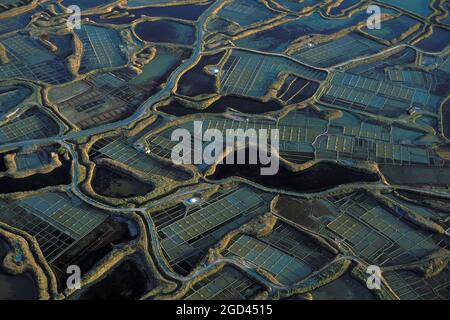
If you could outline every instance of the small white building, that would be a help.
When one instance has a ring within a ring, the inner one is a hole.
[[[213,67],[209,67],[208,71],[212,74],[214,74],[214,75],[219,73],[220,71],[219,67],[215,66],[211,66]]]

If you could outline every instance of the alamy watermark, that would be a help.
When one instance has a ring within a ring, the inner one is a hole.
[[[203,121],[194,121],[194,138],[188,129],[178,128],[172,132],[171,139],[174,142],[179,142],[172,148],[171,157],[174,164],[204,164],[208,165],[219,164],[261,164],[260,175],[274,175],[278,173],[279,167],[279,160],[278,156],[279,146],[279,129],[259,129],[258,132],[254,129],[226,129],[224,133],[217,129],[207,129],[203,131]]]
[[[76,29],[78,30],[81,29],[81,9],[79,6],[75,5],[71,5],[67,7],[67,11],[66,12],[71,15],[67,18],[67,28],[71,30]]]
[[[367,288],[370,290],[380,290],[381,288],[381,276],[382,278],[381,272],[382,274],[380,267],[379,267],[375,265],[371,265],[366,269],[366,273],[370,275],[367,279],[366,282]]]
[[[67,267],[66,273],[69,274],[69,275],[66,281],[67,288],[73,290],[77,290],[81,288],[81,270],[79,266],[75,265],[71,265]]]
[[[379,6],[375,5],[369,5],[367,9],[367,14],[370,14],[366,24],[368,29],[372,30],[375,29],[381,29],[381,9]]]

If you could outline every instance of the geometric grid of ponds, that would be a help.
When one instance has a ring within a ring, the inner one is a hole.
[[[244,51],[234,50],[226,62],[223,68],[223,74],[221,77],[221,85],[220,90],[222,95],[236,94],[254,97],[260,97],[265,95],[268,89],[278,76],[281,71],[289,71],[299,75],[307,79],[318,81],[322,80],[326,77],[326,73],[322,71],[313,69],[285,58],[266,56]]]
[[[237,255],[257,266],[261,267],[270,272],[282,283],[287,284],[292,284],[306,277],[314,271],[322,267],[333,259],[333,255],[309,238],[290,226],[282,222],[278,222],[273,231],[267,236],[256,239],[246,235],[242,235],[235,239],[227,249],[227,256]]]
[[[187,129],[192,135],[190,141],[184,141],[180,142],[183,145],[193,150],[192,155],[196,152],[202,152],[201,147],[202,143],[201,138],[193,134],[194,130],[193,122],[187,122],[187,123],[172,126],[167,130],[157,135],[152,135],[147,138],[145,142],[148,146],[153,154],[157,155],[162,158],[171,159],[171,154],[173,149],[179,142],[175,141],[172,141],[171,136],[173,131],[179,128],[183,129]]]
[[[407,47],[406,48],[400,49],[391,54],[387,53],[382,59],[378,59],[373,61],[363,61],[366,63],[360,63],[355,66],[351,65],[345,70],[351,74],[362,75],[373,79],[382,80],[386,80],[386,69],[397,67],[404,68],[404,66],[411,65],[415,64],[417,54],[415,50],[411,48]]]
[[[430,73],[423,71],[414,70],[406,69],[397,69],[393,67],[391,68],[386,68],[387,77],[390,81],[397,82],[402,82],[409,86],[416,87],[429,90],[429,91],[433,91],[437,90],[437,82],[435,77]]]
[[[12,142],[29,139],[37,139],[55,135],[57,132],[57,124],[48,116],[40,111],[36,108],[28,110],[25,113],[4,125],[0,126],[0,141],[3,143]]]
[[[86,205],[78,199],[68,197],[67,195],[59,193],[48,193],[43,195],[33,196],[19,200],[15,203],[28,211],[45,219],[51,224],[59,229],[63,230],[74,238],[79,239],[84,237],[108,217],[99,211]]]
[[[7,51],[7,55],[11,62],[4,65],[0,65],[0,79],[15,78],[20,78],[29,80],[40,81],[52,84],[61,84],[69,81],[71,77],[65,66],[65,62],[54,55],[47,49],[42,46],[38,41],[29,37],[21,35],[16,35],[1,40]]]
[[[63,194],[57,193],[48,193],[10,202],[0,202],[0,221],[27,232],[36,238],[46,258],[50,261],[54,260],[73,244],[80,240],[104,221],[107,217],[106,215],[81,203],[78,199],[72,199]]]
[[[330,126],[328,130],[329,134],[349,136],[357,138],[406,145],[412,146],[417,144],[417,140],[424,136],[424,132],[413,129],[395,125],[373,121],[360,115],[358,117],[347,111],[342,111],[342,117],[331,120]],[[325,110],[329,110],[319,103],[320,109],[325,108]]]
[[[11,32],[17,31],[27,26],[28,23],[30,22],[31,16],[37,12],[36,10],[32,10],[28,12],[21,15],[20,15],[5,19],[2,19],[0,25],[0,35],[2,35]]]
[[[190,291],[184,299],[187,300],[245,300],[251,298],[254,293],[256,293],[263,288],[234,268],[226,266],[223,270],[215,273],[211,276],[194,284]]]
[[[242,222],[236,223],[237,219],[243,216],[253,217],[256,214],[260,214],[265,213],[268,208],[268,201],[258,192],[249,187],[245,186],[244,187],[219,193],[215,196],[209,199],[200,206],[189,211],[179,211],[180,214],[177,219],[169,224],[166,223],[157,231],[161,238],[160,243],[171,263],[176,263],[177,259],[195,251],[197,246],[196,242],[201,242],[219,227],[225,227],[225,230],[219,230],[222,236],[224,233],[240,226]],[[208,239],[220,240],[220,236],[213,236]]]
[[[101,27],[90,25],[83,25],[81,29],[77,30],[78,35],[83,44],[83,53],[81,61],[80,70],[81,73],[86,73],[94,69],[116,67],[123,65],[126,63],[125,55],[121,52],[123,44],[118,31]]]
[[[226,19],[239,23],[240,26],[246,27],[251,24],[262,21],[267,20],[276,16],[276,14],[272,11],[267,9],[263,4],[256,1],[248,1],[236,0],[222,8],[219,13],[219,16]]]
[[[16,155],[15,159],[16,165],[18,171],[34,169],[39,168],[50,163],[50,158],[48,153],[44,151],[38,151],[38,152],[27,154],[20,154]]]
[[[203,130],[214,129],[224,132],[229,129],[234,130],[241,129],[245,131],[253,128],[257,132],[262,129],[270,130],[279,129],[279,144],[280,154],[286,159],[294,161],[309,159],[314,156],[319,159],[376,161],[383,164],[409,165],[414,164],[427,165],[442,165],[433,150],[414,145],[414,139],[420,136],[420,132],[416,132],[402,129],[389,125],[384,125],[366,122],[359,120],[355,122],[346,122],[345,118],[332,120],[331,124],[314,114],[296,110],[291,112],[278,121],[248,119],[244,121],[211,117],[202,121]],[[174,127],[158,135],[151,136],[147,141],[152,151],[163,157],[170,158],[172,148],[176,143],[168,138]],[[193,133],[192,122],[188,122],[181,125]]]
[[[436,113],[442,98],[434,95],[425,90],[416,88],[414,89],[391,82],[387,81],[381,81],[351,74],[345,73],[336,73],[333,77],[330,86],[321,99],[332,104],[339,105],[348,106],[363,110],[367,109],[371,112],[380,113],[387,112],[383,109],[392,110],[398,114],[407,111],[412,106],[423,109],[430,112]]]
[[[188,242],[203,233],[227,221],[232,219],[244,211],[260,203],[260,199],[257,197],[249,197],[250,195],[245,189],[213,203],[209,207],[200,210],[183,218],[160,230],[164,235],[169,236],[176,235],[177,239],[181,238],[183,241]]]
[[[312,270],[316,270],[323,266],[326,263],[332,260],[334,256],[312,240],[302,233],[293,227],[283,222],[278,222],[271,233],[264,237],[260,238],[260,240],[306,263]]]
[[[163,133],[165,134],[157,135],[153,135],[149,137],[146,141],[152,153],[158,156],[166,159],[170,159],[171,158],[171,154],[174,146],[178,144],[170,139],[171,138],[166,137],[166,132]],[[176,129],[172,127],[170,131]]]
[[[20,105],[27,97],[31,95],[32,91],[31,89],[25,86],[13,85],[15,86],[4,86],[0,87],[0,116],[6,115],[10,111],[14,108]]]
[[[217,129],[224,133],[228,129],[236,130],[241,129],[245,130],[252,129],[258,130],[263,129],[271,130],[275,129],[279,129],[280,148],[281,152],[311,152],[311,145],[318,135],[322,134],[326,131],[327,125],[327,121],[312,116],[304,115],[294,119],[286,117],[278,122],[263,120],[258,120],[240,121],[228,119],[209,118],[203,120],[203,130],[210,129]],[[170,134],[174,128],[173,127],[158,135],[153,135],[147,139],[146,143],[149,144],[151,151],[165,158],[170,158],[172,147],[178,143],[170,140]],[[188,129],[193,134],[193,122],[187,122],[181,126]],[[195,141],[196,137],[193,135],[191,140],[194,144],[194,149],[201,145],[202,141]]]
[[[273,274],[277,280],[284,284],[294,284],[311,273],[311,268],[306,264],[298,259],[283,252],[255,238],[245,235],[240,235],[227,249],[226,256],[237,256],[243,258],[250,263],[254,265],[262,268]]]
[[[444,160],[448,152],[435,148],[442,135],[425,132],[427,128],[439,131],[439,106],[448,90],[450,60],[446,54],[431,54],[415,51],[412,47],[396,49],[374,59],[362,59],[333,70],[321,98],[325,102],[317,105],[323,113],[308,109],[294,111],[280,119],[241,117],[208,117],[203,128],[232,129],[280,129],[280,155],[290,159],[362,160],[377,163],[389,179],[391,164],[402,165],[393,169],[417,182],[424,171],[444,179]],[[364,26],[367,15],[364,1],[351,0],[336,4],[306,0],[247,1],[233,0],[211,14],[209,41],[210,46],[234,45],[290,55],[292,59],[234,48],[219,75],[221,95],[264,96],[283,71],[288,75],[276,96],[285,104],[296,104],[312,96],[328,73],[310,66],[327,67],[388,48],[386,42],[366,37],[363,33],[394,42],[409,42],[422,31],[410,29],[424,22],[405,9],[441,26],[433,26],[434,34],[419,42],[416,47],[435,52],[446,45],[435,42],[450,19],[435,11],[435,17],[431,16],[434,7],[421,5],[421,1],[380,0],[395,6],[395,10],[383,8],[383,13],[396,14],[395,18],[385,21],[381,30],[367,30]],[[308,203],[311,208],[308,218],[315,219],[312,227],[336,243],[345,243],[360,259],[383,266],[413,263],[448,244],[446,237],[413,225],[400,203],[447,228],[446,214],[430,206],[421,212],[421,200],[414,206],[393,196],[379,196],[386,200],[396,200],[392,209],[367,191],[352,194],[331,196]],[[251,186],[224,186],[214,194],[194,205],[183,202],[151,214],[164,255],[175,272],[197,265],[211,247],[228,233],[269,210],[273,196]],[[57,92],[61,98],[56,103],[66,119],[82,129],[128,116],[164,80],[173,64],[165,61],[145,69],[141,78],[128,69],[91,76]],[[64,193],[47,193],[14,200],[0,201],[0,220],[25,231],[36,238],[47,260],[54,261],[82,239],[92,238],[94,229],[106,219],[105,214]],[[231,240],[223,253],[227,256],[237,256],[271,273],[282,283],[291,284],[310,275],[331,261],[335,257],[306,233],[279,219],[271,233],[261,237],[240,234]],[[19,78],[51,84],[63,84],[73,79],[64,61],[73,47],[72,37],[54,36],[52,28],[50,41],[60,49],[55,53],[24,30],[34,12],[48,10],[37,23],[51,23],[53,14],[46,3],[36,9],[1,21],[0,29],[1,41],[11,62],[0,65],[0,79]],[[169,159],[175,143],[170,140],[170,132],[179,127],[193,128],[190,122],[151,136],[147,143],[151,147],[150,152],[124,137],[103,139],[94,144],[89,154],[93,160],[107,157],[135,168],[143,174],[165,176],[177,180],[190,179],[189,173],[158,160],[155,154]],[[100,68],[112,68],[127,65],[127,49],[120,30],[87,23],[76,32],[83,45],[80,67],[81,74]],[[188,299],[249,299],[264,289],[236,267],[226,266],[219,271],[192,281],[193,287],[183,292]],[[449,266],[439,274],[430,278],[400,268],[383,275],[401,299],[449,299]],[[48,137],[58,134],[58,125],[48,113],[35,107],[0,126],[0,144],[22,140]],[[51,163],[52,146],[39,151],[14,150],[17,170],[37,169]],[[9,84],[0,91],[0,113],[3,118],[15,108],[27,108],[22,103],[32,90],[19,90],[19,85]],[[360,110],[391,117],[412,118],[401,125],[395,125],[383,118],[373,121]],[[277,16],[281,19],[272,26],[237,34],[251,24],[264,22]],[[64,4],[78,3],[83,9],[105,4],[113,0],[80,1],[64,0]],[[154,8],[137,9],[136,14],[112,19],[111,23],[136,20],[141,12],[147,14]],[[129,0],[131,6],[170,5],[169,1]],[[8,0],[0,8],[2,14],[13,4],[25,4],[29,1]],[[340,117],[328,120],[325,111],[346,110]],[[300,37],[316,34],[312,43],[300,47]],[[316,5],[320,7],[301,16],[299,10]],[[343,280],[327,291],[326,296],[343,284]],[[79,259],[84,259],[89,251],[81,250]],[[308,219],[292,219],[306,226]],[[359,9],[347,17],[346,13],[359,5]],[[412,116],[417,111],[432,112],[424,115]],[[154,124],[144,130],[151,134]],[[300,217],[307,209],[298,208]],[[169,6],[167,12],[180,10]],[[127,8],[116,8],[121,14]],[[158,13],[167,9],[155,8]],[[55,12],[62,13],[58,5]]]
[[[264,129],[270,131],[275,129],[279,129],[279,143],[280,155],[287,159],[294,161],[300,160],[301,162],[305,157],[310,158],[310,153],[314,152],[312,144],[318,136],[326,132],[328,122],[317,117],[296,111],[295,111],[277,122],[262,120],[239,121],[227,119],[208,119],[203,121],[203,128],[212,129],[217,129],[224,133],[228,129],[236,130],[241,129],[245,131],[249,129],[255,129],[257,132]]]
[[[372,54],[381,50],[384,46],[357,34],[350,34],[335,40],[322,44],[317,44],[311,47],[306,46],[294,52],[291,56],[310,65],[320,67],[328,67],[346,61],[350,60],[354,57],[357,57]]]
[[[262,120],[258,120],[240,121],[228,119],[216,119],[206,120],[202,123],[204,128],[221,130],[223,132],[228,129],[241,129],[245,131],[249,129],[255,129],[257,132],[262,129],[270,131],[275,129],[279,130],[280,149],[284,150],[286,145],[286,150],[292,150],[292,147],[296,146],[300,143],[312,143],[318,135],[324,133],[327,127],[327,123],[328,122],[313,116],[305,115],[302,117],[295,118],[295,122],[287,117],[278,122]]]
[[[428,150],[424,148],[376,141],[339,135],[332,135],[328,134],[317,138],[315,145],[317,158],[343,160],[357,160],[374,161],[381,164],[396,164],[403,165],[418,164],[427,165],[431,164],[431,157]]]
[[[328,223],[327,228],[344,240],[351,246],[356,253],[371,262],[373,262],[380,266],[404,264],[415,261],[438,249],[442,240],[437,239],[434,235],[423,231],[413,227],[409,223],[402,219],[401,212],[396,213],[391,210],[384,207],[371,197],[364,193],[358,193],[345,196],[333,197],[328,199],[333,206],[341,213],[336,219]]]
[[[92,127],[106,122],[110,122],[124,117],[132,112],[141,102],[145,100],[146,90],[140,90],[128,85],[125,72],[121,73],[117,72],[108,72],[99,74],[61,88],[53,89],[50,94],[56,99],[51,99],[57,103],[59,108],[70,121],[82,129]]]
[[[30,213],[21,207],[13,203],[11,204],[0,202],[0,221],[18,229],[25,231],[36,239],[44,256],[50,262],[55,259],[74,243],[75,239],[68,234],[58,229],[39,216]]]
[[[91,152],[91,159],[94,160],[106,156],[114,160],[143,172],[147,174],[164,176],[177,181],[181,181],[190,179],[191,175],[179,169],[172,168],[153,159],[141,151],[139,151],[129,145],[124,137],[120,137],[116,138],[107,138],[96,142]]]
[[[428,278],[419,277],[417,274],[411,271],[392,271],[383,273],[383,277],[386,279],[390,286],[399,297],[402,300],[450,300],[450,270],[448,265],[441,273],[435,276]]]

